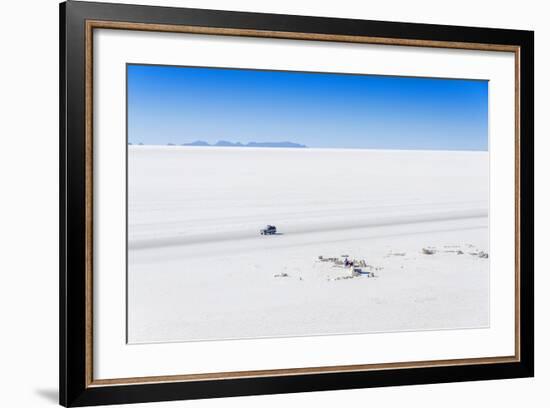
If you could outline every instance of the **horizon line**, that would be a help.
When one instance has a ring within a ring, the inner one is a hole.
[[[256,148],[267,149],[281,149],[304,150],[314,150],[318,149],[327,150],[359,150],[382,151],[423,151],[430,152],[434,151],[443,152],[489,152],[489,149],[447,149],[425,148],[421,149],[415,148],[392,148],[390,147],[386,148],[364,147],[338,147],[308,146],[304,145],[300,148],[287,146],[280,147],[270,146],[249,146],[245,145],[237,146],[210,145],[195,145],[183,144],[167,143],[161,144],[139,143],[127,142],[129,146],[163,147],[198,148],[243,148],[252,149]]]

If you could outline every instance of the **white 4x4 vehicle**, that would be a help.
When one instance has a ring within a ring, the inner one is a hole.
[[[272,235],[276,234],[277,230],[275,226],[271,225],[267,225],[266,227],[260,230],[260,234],[263,235]]]

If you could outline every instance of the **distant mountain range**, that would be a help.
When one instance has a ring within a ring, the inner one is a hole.
[[[202,146],[225,147],[269,147],[292,148],[306,148],[307,146],[300,144],[292,142],[284,141],[286,142],[250,142],[245,144],[238,142],[233,142],[221,140],[212,145],[207,142],[198,140],[190,143],[184,143],[183,146]]]

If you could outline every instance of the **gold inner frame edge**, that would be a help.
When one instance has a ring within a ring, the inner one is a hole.
[[[85,297],[86,314],[85,319],[86,336],[85,353],[85,384],[87,388],[92,387],[153,383],[164,383],[278,376],[399,369],[485,364],[512,363],[521,361],[520,350],[521,341],[520,330],[520,158],[520,46],[513,45],[406,39],[378,37],[258,30],[141,23],[134,23],[115,21],[87,20],[85,27],[85,199]],[[93,372],[93,33],[93,29],[115,29],[137,31],[160,32],[284,39],[404,46],[506,52],[513,52],[515,59],[515,296],[515,354],[511,356],[470,358],[422,361],[311,367],[280,369],[224,372],[106,379],[93,379]]]

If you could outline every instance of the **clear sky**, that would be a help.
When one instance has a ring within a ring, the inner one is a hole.
[[[200,140],[212,143],[221,140],[236,142],[275,142],[288,141],[304,144],[309,147],[342,148],[461,150],[488,150],[488,81],[398,77],[231,69],[139,65],[128,65],[128,142],[136,144],[179,144]]]

